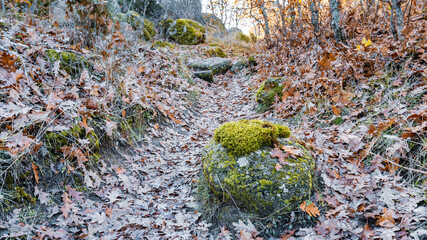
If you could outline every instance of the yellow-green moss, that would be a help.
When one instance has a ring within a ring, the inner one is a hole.
[[[290,130],[285,126],[278,124],[273,124],[265,121],[257,120],[241,120],[239,121],[229,122],[224,124],[215,130],[214,140],[219,143],[224,147],[232,154],[236,156],[247,154],[255,151],[264,146],[272,146],[277,140],[277,138],[286,138],[290,136]]]
[[[257,42],[257,38],[255,34],[252,32],[251,31],[249,36],[252,42],[252,43],[256,43]]]
[[[282,92],[284,88],[282,84],[283,80],[282,78],[270,78],[264,82],[260,87],[256,93],[256,100],[259,105],[258,108],[259,111],[264,111],[268,109],[275,101],[275,96],[277,95],[280,99],[282,96]]]
[[[206,55],[210,57],[219,57],[226,58],[227,56],[224,52],[220,47],[214,47],[216,48],[209,49],[206,51]]]
[[[144,24],[143,35],[145,40],[148,41],[152,39],[152,38],[156,33],[154,23],[146,19],[144,19]]]
[[[248,43],[251,41],[251,38],[243,33],[241,32],[239,32],[235,34],[235,38],[240,41],[242,41]]]
[[[165,41],[163,41],[157,40],[159,41],[155,41],[153,44],[153,47],[159,48],[163,48],[167,47],[171,49],[174,49],[174,45],[172,45],[172,44]]]
[[[89,148],[93,151],[99,150],[100,144],[98,136],[92,131],[92,132],[87,133],[84,128],[77,124],[72,126],[69,130],[59,131],[61,132],[52,132],[48,133],[44,136],[43,140],[49,151],[53,154],[60,152],[60,148],[64,146],[69,145],[76,142],[80,139],[87,139],[90,143]]]
[[[84,68],[89,68],[90,65],[88,61],[84,58],[74,53],[70,52],[56,50],[52,49],[48,49],[47,51],[46,49],[46,55],[48,59],[51,63],[53,63],[57,61],[60,61],[60,65],[61,69],[65,70],[70,75],[75,77],[75,76],[79,75]]]
[[[151,39],[156,33],[154,24],[150,21],[140,16],[137,12],[133,11],[129,11],[123,16],[119,16],[119,19],[123,19],[135,30],[140,29],[138,28],[142,27],[142,34],[145,40],[147,41],[151,40]]]
[[[27,202],[32,203],[30,204],[34,204],[36,203],[36,199],[29,194],[23,189],[25,188],[19,187],[15,187],[15,193],[13,199],[14,201],[19,203],[24,204]]]
[[[266,146],[262,147],[258,151],[247,154],[243,156],[235,156],[231,154],[220,144],[213,140],[206,146],[206,151],[203,155],[203,170],[205,178],[214,195],[219,196],[223,202],[229,201],[232,197],[234,202],[239,206],[251,212],[256,213],[262,216],[269,215],[274,213],[279,215],[291,211],[295,211],[302,201],[312,194],[313,182],[313,177],[315,165],[313,157],[308,150],[293,140],[279,139],[280,143],[291,148],[295,148],[301,151],[301,156],[294,158],[290,156],[285,159],[289,164],[283,165],[281,169],[276,169],[277,158],[271,158],[271,147]]]
[[[167,22],[170,26],[168,27],[167,32],[168,36],[180,44],[187,45],[194,45],[199,44],[204,42],[206,37],[205,34],[205,28],[199,23],[195,21],[188,19],[178,19],[171,23]]]
[[[248,62],[252,65],[256,66],[257,64],[257,62],[254,55],[250,55],[248,58]]]

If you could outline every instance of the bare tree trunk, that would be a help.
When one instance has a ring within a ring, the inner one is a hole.
[[[287,35],[286,22],[285,9],[283,8],[284,4],[284,2],[283,4],[284,0],[283,1],[282,3],[278,3],[280,14],[282,26],[281,32],[283,36]]]
[[[2,8],[2,15],[6,15],[5,2],[4,0],[1,0]]]
[[[332,20],[331,21],[331,25],[334,32],[334,36],[337,42],[343,41],[344,40],[342,30],[340,26],[340,14],[338,6],[339,6],[339,0],[330,0],[329,2],[330,4]]]
[[[295,29],[295,19],[296,13],[295,15],[295,10],[294,6],[292,6],[290,7],[291,15],[290,13],[291,17],[291,29],[293,33]]]
[[[319,30],[319,11],[316,2],[316,0],[312,0],[310,4],[311,18],[311,22],[313,26],[315,32],[317,33]]]
[[[403,30],[403,16],[401,6],[401,2],[398,0],[392,0],[392,13],[394,10],[396,19],[395,23],[397,26],[397,37],[401,40],[403,40],[402,32]]]
[[[268,46],[272,45],[271,44],[269,23],[268,19],[267,10],[266,12],[264,1],[262,1],[261,6],[262,13],[265,23],[265,30],[264,28],[265,34],[265,38]]]

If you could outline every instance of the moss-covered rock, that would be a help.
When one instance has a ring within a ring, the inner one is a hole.
[[[275,101],[275,96],[277,95],[280,99],[282,96],[282,92],[284,88],[283,84],[282,84],[284,80],[283,78],[269,78],[262,84],[256,93],[256,100],[259,105],[258,106],[258,110],[262,112],[263,111],[265,111],[272,106]]]
[[[155,41],[152,46],[156,48],[163,48],[167,47],[171,49],[174,49],[174,45],[168,42],[164,41],[163,41],[157,40],[159,41]]]
[[[187,45],[194,45],[199,44],[204,42],[206,38],[205,33],[205,28],[198,22],[188,19],[178,19],[172,22],[166,20],[165,23],[167,25],[169,25],[167,29],[166,34],[172,39],[176,41],[180,44]]]
[[[240,59],[236,61],[232,64],[232,66],[230,70],[230,72],[235,73],[237,73],[243,69],[249,66],[249,62],[248,61],[243,59]]]
[[[274,213],[280,214],[289,211],[295,210],[305,197],[311,194],[313,182],[314,160],[309,151],[295,141],[281,138],[290,136],[290,132],[287,127],[258,120],[240,120],[242,121],[226,123],[216,130],[214,138],[207,146],[203,154],[203,165],[204,175],[213,193],[224,201],[228,201],[232,198],[238,206],[258,215],[265,216]],[[294,150],[295,154],[285,159],[290,164],[284,165],[279,169],[275,169],[279,159],[271,157],[272,143],[284,145]]]
[[[206,55],[210,57],[217,57],[226,58],[227,56],[221,48],[222,47],[216,47],[209,49],[206,51]]]
[[[195,60],[195,61],[189,63],[189,66],[195,70],[196,71],[201,71],[212,70],[213,74],[216,75],[223,74],[227,72],[231,67],[231,60],[226,58],[216,57],[211,57],[213,58]]]
[[[244,155],[255,151],[264,146],[273,146],[278,138],[288,138],[290,135],[290,130],[285,126],[278,124],[273,124],[265,121],[257,120],[242,120],[234,122],[229,122],[224,124],[215,130],[214,140],[219,143],[229,151],[232,154],[236,156]]]
[[[90,68],[91,65],[88,60],[83,57],[78,55],[78,54],[70,52],[51,49],[47,49],[49,50],[46,50],[46,56],[47,58],[52,64],[57,61],[60,61],[60,65],[61,69],[65,70],[67,73],[74,77],[78,76],[84,68]]]
[[[150,21],[140,16],[137,12],[133,11],[128,11],[124,16],[120,17],[119,18],[119,19],[123,19],[135,30],[141,29],[142,33],[142,35],[146,41],[149,41],[156,33],[154,24]]]
[[[213,82],[214,81],[213,72],[212,70],[206,70],[204,71],[200,71],[194,72],[193,76],[209,82]]]
[[[242,41],[247,43],[251,42],[251,38],[243,33],[241,32],[237,32],[236,34],[235,32],[235,37],[238,41]]]
[[[221,19],[216,16],[216,15],[209,13],[202,13],[202,16],[205,24],[208,29],[213,32],[225,32],[226,30],[225,26],[221,20]]]

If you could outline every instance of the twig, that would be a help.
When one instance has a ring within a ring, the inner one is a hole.
[[[425,171],[420,170],[407,167],[406,167],[394,162],[393,161],[386,158],[376,153],[374,153],[371,151],[369,151],[369,153],[381,158],[389,163],[393,164],[394,165],[402,168],[409,171],[412,171],[420,173],[425,174],[427,175],[427,172]]]
[[[218,182],[220,185],[221,189],[227,193],[228,194],[235,205],[237,209],[238,210],[241,217],[244,218],[243,214],[241,213],[240,209],[232,196],[222,185],[220,180],[217,174],[214,176],[216,177]]]

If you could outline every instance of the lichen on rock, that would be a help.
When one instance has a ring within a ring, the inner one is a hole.
[[[176,41],[180,44],[187,45],[194,45],[199,44],[204,42],[206,38],[205,33],[205,28],[198,22],[188,19],[178,19],[172,22],[170,21],[165,21],[165,23],[168,27],[166,33],[170,38]]]
[[[49,49],[47,50],[46,51],[46,56],[48,60],[52,63],[57,62],[55,61],[60,61],[60,67],[73,77],[78,76],[84,68],[90,68],[90,64],[88,60],[83,57],[78,55],[78,54],[72,52],[62,51],[53,49]]]
[[[204,176],[213,194],[226,202],[232,199],[240,207],[258,215],[264,216],[272,214],[282,214],[286,212],[295,210],[304,199],[311,194],[313,184],[314,160],[309,150],[294,140],[284,139],[290,136],[290,130],[285,126],[258,120],[241,120],[236,122],[225,123],[215,131],[214,137],[206,147],[203,156],[203,166]],[[279,169],[275,169],[279,159],[271,157],[272,144],[285,145],[288,149],[292,148],[299,153],[284,159],[290,163]]]
[[[277,78],[270,78],[265,81],[260,87],[256,93],[256,100],[259,105],[258,106],[258,111],[263,112],[270,108],[273,104],[275,100],[275,98],[276,94],[280,99],[282,96],[282,92],[284,88],[283,83],[284,79],[276,77]]]

